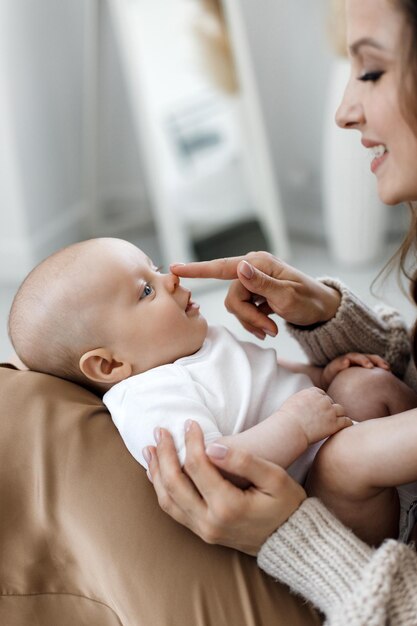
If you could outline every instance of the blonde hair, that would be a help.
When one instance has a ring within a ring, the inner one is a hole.
[[[417,0],[389,0],[394,9],[402,13],[404,17],[404,30],[402,38],[402,69],[398,89],[401,89],[402,96],[400,102],[402,113],[410,127],[410,131],[417,137]],[[410,213],[410,224],[405,237],[399,249],[387,265],[388,269],[392,268],[394,261],[399,261],[399,270],[410,282],[410,294],[413,301],[417,304],[417,268],[409,270],[410,260],[410,254],[414,251],[413,263],[415,267],[417,243],[417,202],[408,202]],[[417,364],[417,319],[413,329],[413,357]],[[417,164],[416,166],[416,179],[417,177]]]
[[[220,0],[199,0],[200,7],[200,11],[197,18],[194,23],[194,29],[197,41],[199,45],[203,66],[209,76],[214,84],[223,91],[232,94],[238,90],[238,84],[236,70],[223,10]]]
[[[330,7],[327,27],[329,39],[334,52],[339,56],[347,56],[346,25],[345,0],[330,0]]]

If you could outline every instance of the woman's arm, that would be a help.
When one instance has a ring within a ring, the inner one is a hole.
[[[315,280],[266,252],[253,252],[241,257],[234,257],[198,263],[170,266],[174,274],[186,277],[206,277],[233,280],[225,301],[226,308],[235,315],[246,329],[259,337],[277,333],[277,325],[270,317],[271,313],[276,313],[287,321],[290,332],[302,346],[312,364],[324,366],[339,355],[349,352],[377,354],[389,363],[394,374],[403,377],[410,359],[410,338],[405,322],[397,312],[387,307],[378,311],[372,310],[339,281],[331,278]]]
[[[407,626],[414,624],[417,613],[417,558],[411,548],[394,541],[385,542],[378,550],[374,550],[359,540],[345,527],[316,499],[305,499],[305,491],[279,467],[240,450],[219,448],[214,443],[209,447],[210,459],[206,456],[201,430],[193,422],[186,433],[187,458],[186,462],[187,476],[181,470],[173,443],[168,431],[160,430],[157,447],[151,447],[150,472],[161,507],[176,520],[189,528],[207,542],[225,545],[258,557],[258,564],[269,574],[290,585],[293,590],[312,602],[326,614],[328,626],[357,626],[365,624]],[[244,491],[235,487],[221,476],[215,465],[225,471],[243,476],[252,483],[252,487]]]
[[[168,431],[161,429],[156,432],[157,446],[148,448],[150,456],[149,471],[161,508],[177,521],[190,529],[208,543],[216,543],[235,548],[250,555],[256,555],[264,541],[295,511],[306,496],[304,489],[288,475],[284,469],[259,457],[237,448],[228,449],[213,443],[207,447],[212,457],[207,456],[202,432],[197,423],[191,422],[185,434],[187,454],[183,473],[180,465],[173,440]],[[253,486],[242,491],[223,477],[221,472],[241,476]]]
[[[342,524],[316,498],[308,498],[280,529],[275,532],[263,545],[258,555],[258,565],[271,576],[289,585],[292,590],[309,600],[327,616],[326,626],[361,626],[366,623],[378,626],[412,626],[417,614],[417,596],[414,591],[417,580],[417,555],[411,548],[393,540],[387,541],[377,550],[371,548],[360,540]]]
[[[356,352],[376,354],[384,358],[389,364],[394,374],[403,377],[410,359],[410,336],[405,322],[397,311],[388,307],[380,307],[375,311],[365,304],[338,280],[329,278],[321,279],[323,283],[340,292],[340,304],[334,316],[326,322],[312,328],[291,324],[287,325],[289,332],[300,344],[306,353],[309,360],[316,365],[323,366],[341,354],[348,352]]]
[[[199,277],[226,280],[233,280],[225,301],[226,308],[237,317],[248,332],[256,332],[257,336],[277,335],[277,325],[270,317],[270,313],[275,313],[290,323],[309,326],[323,323],[333,318],[340,304],[340,293],[335,289],[308,276],[267,252],[251,252],[244,256],[217,259],[210,261],[170,265],[171,271],[179,276],[193,278]]]

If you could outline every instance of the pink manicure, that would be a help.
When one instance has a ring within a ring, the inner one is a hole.
[[[206,453],[207,455],[217,459],[224,459],[229,449],[228,447],[221,444],[219,444],[213,443],[215,444],[210,444],[206,449]]]
[[[156,427],[153,432],[155,441],[158,444],[160,442],[161,438],[161,429],[158,427]]]
[[[148,447],[144,447],[142,451],[143,456],[149,466],[152,458],[152,455],[150,450]]]
[[[184,428],[185,432],[189,432],[190,428],[191,429],[193,422],[191,419],[188,419],[184,424]]]
[[[245,278],[250,279],[253,277],[254,272],[252,267],[248,262],[243,260],[239,265],[239,269]]]

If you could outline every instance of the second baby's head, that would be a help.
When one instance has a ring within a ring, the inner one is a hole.
[[[24,280],[14,299],[9,316],[9,335],[18,356],[31,369],[52,374],[91,386],[104,391],[123,379],[194,353],[202,346],[207,332],[207,322],[200,314],[198,306],[191,299],[191,292],[181,286],[178,278],[172,274],[162,274],[143,251],[127,241],[110,238],[100,238],[77,243],[55,253],[39,264]]]

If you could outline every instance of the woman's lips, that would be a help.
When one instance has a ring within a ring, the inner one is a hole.
[[[371,165],[371,170],[374,174],[376,171],[386,158],[388,154],[388,150],[386,145],[380,142],[374,141],[366,138],[362,138],[361,142],[363,146],[369,150],[371,154],[372,158]]]
[[[387,151],[381,156],[376,157],[372,160],[371,165],[371,171],[374,173],[386,159],[388,155]]]

